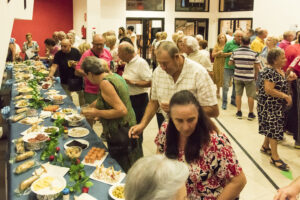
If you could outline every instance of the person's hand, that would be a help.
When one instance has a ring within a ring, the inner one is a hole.
[[[278,190],[276,195],[274,196],[273,200],[296,200],[297,192],[292,188],[294,187],[288,186],[285,187]]]
[[[297,75],[292,71],[291,71],[288,76],[287,79],[289,81],[293,81],[297,79]]]
[[[292,99],[291,95],[286,95],[286,97],[284,99],[286,100],[288,108],[289,107],[292,105]]]
[[[129,138],[135,138],[133,139],[139,138],[139,136],[143,131],[145,127],[141,124],[137,124],[137,125],[131,127],[129,130],[128,134]]]
[[[167,102],[161,102],[160,106],[163,111],[167,113],[169,113],[169,103]]]
[[[83,115],[88,119],[94,119],[98,116],[95,116],[95,115],[97,111],[97,110],[96,108],[88,107],[90,108],[82,109],[81,114]]]

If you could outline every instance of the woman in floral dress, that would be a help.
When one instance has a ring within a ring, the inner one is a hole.
[[[170,119],[168,125],[164,123],[156,137],[155,142],[158,148],[158,153],[164,153],[169,159],[175,159],[187,163],[189,170],[189,177],[186,183],[186,186],[189,199],[205,200],[226,199],[236,199],[239,195],[246,183],[246,179],[228,139],[224,134],[220,133],[212,121],[206,116],[197,100],[191,92],[184,90],[174,94],[170,102]]]

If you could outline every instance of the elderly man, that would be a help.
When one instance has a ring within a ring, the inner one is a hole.
[[[53,32],[52,38],[55,42],[56,45],[59,45],[60,48],[59,32],[58,31],[54,31],[56,32]]]
[[[75,67],[78,60],[79,62],[81,56],[78,50],[74,48],[71,47],[71,42],[67,39],[63,39],[61,42],[61,50],[60,50],[55,54],[53,62],[50,69],[49,76],[51,78],[53,77],[58,67],[59,71],[59,75],[61,80],[61,85],[62,87],[66,92],[69,97],[71,97],[71,93],[69,89],[69,86],[73,87],[72,86],[70,80],[74,80],[73,83],[76,81],[81,87],[83,83],[82,78],[75,75]],[[80,105],[84,105],[83,93],[82,88],[78,88],[78,91],[76,91],[79,97],[79,101]]]
[[[268,35],[268,31],[265,29],[259,29],[257,35],[257,37],[252,41],[251,46],[250,46],[252,50],[258,53],[261,53],[263,49],[265,46],[265,37],[266,39]]]
[[[237,111],[236,116],[238,119],[242,119],[242,113],[241,109],[243,90],[246,89],[246,93],[248,98],[248,105],[249,109],[248,120],[254,120],[256,116],[253,112],[254,106],[254,99],[256,95],[256,89],[255,80],[257,77],[260,65],[260,61],[258,58],[258,54],[249,48],[250,42],[250,37],[243,36],[241,46],[233,52],[230,58],[229,65],[235,65],[234,74],[234,80],[236,93],[236,97]]]
[[[127,63],[125,66],[123,76],[128,85],[131,103],[136,115],[137,123],[140,123],[145,111],[147,105],[149,101],[148,96],[149,89],[151,85],[152,72],[147,62],[142,58],[136,54],[133,45],[127,42],[122,42],[118,48],[118,55],[121,60]],[[140,142],[142,143],[142,134]]]
[[[293,31],[287,31],[285,32],[284,32],[283,36],[283,40],[279,43],[278,47],[279,47],[285,51],[288,46],[290,46],[292,41],[294,40],[295,36],[295,32]]]
[[[169,101],[173,94],[182,90],[189,90],[196,96],[203,109],[209,117],[217,117],[219,114],[216,95],[216,88],[204,67],[197,63],[185,57],[179,53],[179,50],[173,42],[165,41],[160,43],[157,50],[157,60],[160,65],[154,72],[152,79],[151,98],[148,104],[144,115],[140,123],[129,130],[129,136],[135,138],[139,137],[139,136],[152,119],[159,107],[164,111],[165,117],[169,110]]]
[[[186,36],[183,38],[184,46],[184,53],[186,53],[188,58],[200,64],[210,73],[212,73],[212,67],[211,62],[205,53],[202,53],[199,49],[199,45],[198,40],[191,36]]]
[[[108,50],[104,48],[105,40],[102,35],[97,34],[93,36],[93,42],[92,40],[93,47],[85,52],[84,53],[81,57],[81,58],[76,67],[76,73],[77,75],[85,77],[84,79],[84,86],[85,84],[84,93],[85,104],[90,104],[96,100],[98,95],[99,90],[99,86],[97,85],[92,84],[85,76],[87,76],[81,68],[81,65],[84,59],[89,56],[95,56],[104,59],[110,66],[110,62],[112,59],[112,57],[109,51],[110,50]]]
[[[225,110],[227,109],[227,97],[230,83],[233,78],[234,74],[234,65],[229,65],[228,63],[233,51],[237,49],[239,46],[244,33],[242,31],[238,30],[239,31],[236,31],[234,35],[234,39],[226,43],[225,47],[224,47],[222,55],[226,57],[225,61],[224,72],[223,84],[222,105],[222,109]],[[231,98],[231,104],[235,106],[236,106],[235,99],[235,86],[233,82],[233,88]]]

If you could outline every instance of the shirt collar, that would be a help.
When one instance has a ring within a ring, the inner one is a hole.
[[[128,63],[129,64],[133,63],[137,60],[139,56],[137,55],[131,59]]]

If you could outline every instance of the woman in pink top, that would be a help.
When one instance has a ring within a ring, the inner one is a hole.
[[[224,134],[219,132],[215,125],[206,115],[203,111],[199,103],[193,94],[187,90],[183,90],[174,94],[170,102],[170,118],[169,125],[163,124],[155,140],[159,153],[164,153],[168,158],[178,160],[187,164],[189,169],[189,176],[186,183],[186,187],[189,199],[215,200],[218,199],[236,199],[246,184],[246,179],[228,139]]]

